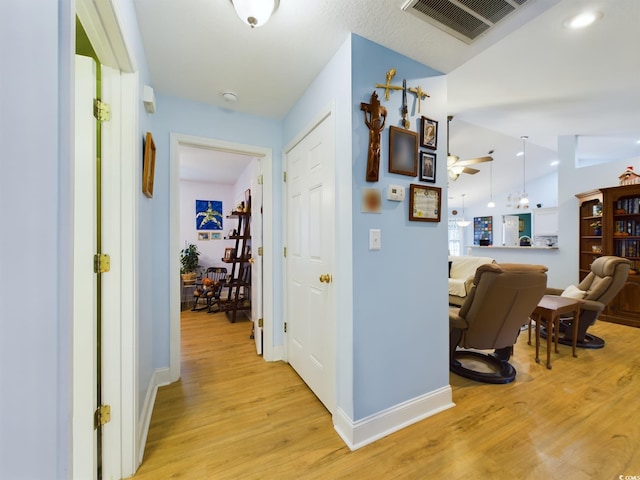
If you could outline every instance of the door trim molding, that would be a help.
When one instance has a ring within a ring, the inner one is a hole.
[[[274,357],[273,334],[274,287],[274,273],[273,264],[274,260],[273,217],[274,206],[273,189],[273,168],[272,149],[263,147],[171,132],[170,138],[170,229],[169,252],[176,252],[169,260],[170,290],[170,378],[173,383],[180,378],[180,266],[178,253],[180,249],[179,233],[180,229],[179,204],[179,145],[186,145],[260,157],[263,162],[263,247],[264,251],[263,262],[263,322],[263,358],[267,361],[278,360]]]

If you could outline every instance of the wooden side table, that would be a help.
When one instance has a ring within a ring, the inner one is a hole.
[[[558,343],[560,319],[561,315],[572,313],[574,315],[573,326],[573,339],[572,343],[573,351],[573,357],[577,357],[576,350],[576,345],[578,329],[578,322],[580,310],[580,300],[571,298],[552,295],[544,295],[533,312],[532,317],[536,323],[536,362],[540,363],[539,354],[540,330],[543,319],[547,326],[547,368],[552,369],[550,360],[552,336],[555,336],[555,352],[558,353]]]

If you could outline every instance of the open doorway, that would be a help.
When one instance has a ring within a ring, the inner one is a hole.
[[[170,263],[171,286],[170,368],[172,382],[180,378],[180,314],[183,297],[180,281],[179,251],[184,247],[185,238],[193,238],[201,251],[202,264],[216,265],[224,255],[224,249],[229,247],[224,238],[233,227],[226,222],[226,216],[236,205],[247,189],[262,191],[262,207],[253,207],[251,212],[262,213],[263,232],[261,242],[257,238],[254,245],[261,244],[260,259],[264,278],[262,300],[253,303],[262,305],[262,316],[253,317],[254,324],[253,331],[258,333],[265,360],[272,360],[273,333],[272,328],[273,292],[271,278],[273,274],[272,189],[272,156],[271,149],[179,134],[171,134],[171,173],[170,250],[173,256]],[[194,195],[208,195],[196,200],[214,200],[222,203],[222,230],[210,230],[208,240],[197,241],[198,233],[195,222],[195,199]],[[252,256],[255,261],[260,253],[252,245]],[[220,234],[220,239],[211,239],[211,232]],[[183,228],[187,233],[191,237],[181,236]],[[184,181],[185,185],[184,193],[181,185]],[[209,177],[210,181],[200,181]]]

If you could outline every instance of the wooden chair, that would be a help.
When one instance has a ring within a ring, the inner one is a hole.
[[[202,310],[206,308],[210,311],[212,305],[215,301],[219,300],[221,292],[225,285],[227,280],[227,267],[209,267],[204,273],[200,282],[196,283],[196,287],[194,293],[194,304],[191,311]]]

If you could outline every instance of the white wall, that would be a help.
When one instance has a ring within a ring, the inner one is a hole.
[[[180,180],[180,247],[184,248],[186,244],[194,243],[200,252],[199,265],[204,268],[216,266],[225,266],[221,260],[224,255],[224,248],[233,246],[233,240],[223,240],[230,229],[235,228],[237,222],[226,218],[226,216],[236,203],[234,199],[234,186],[207,182]],[[221,234],[221,240],[198,241],[195,219],[195,200],[211,200],[222,201],[223,225],[222,230],[212,230],[207,232],[217,232]]]

